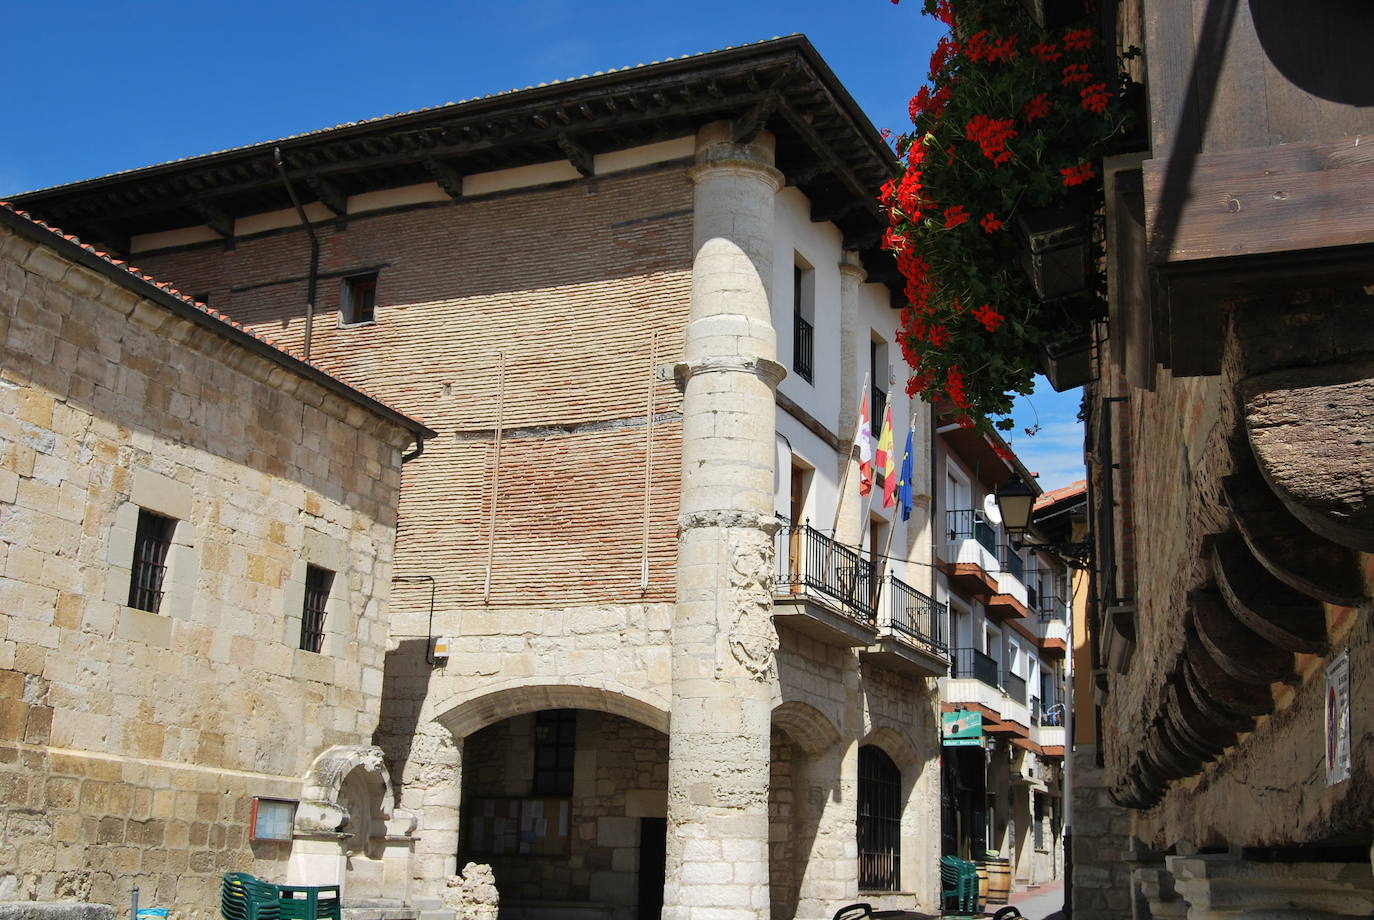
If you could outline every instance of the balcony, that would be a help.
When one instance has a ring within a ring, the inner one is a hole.
[[[1027,684],[1025,679],[1011,672],[1005,672],[1003,676],[1002,689],[1014,701],[1023,705],[1027,704]]]
[[[994,689],[1000,690],[999,676],[1000,668],[995,659],[975,649],[956,649],[954,655],[951,672],[952,678],[973,678]]]
[[[872,563],[852,547],[836,542],[808,525],[784,523],[777,535],[777,562],[774,616],[777,621],[827,644],[843,647],[869,647],[877,637],[874,608]]]
[[[883,587],[880,604],[885,612],[876,644],[866,651],[866,656],[886,668],[918,678],[945,676],[949,665],[948,647],[945,638],[946,608],[894,576],[889,575]]]
[[[999,589],[996,573],[999,568],[995,528],[986,519],[981,511],[965,509],[947,511],[947,538],[943,562],[943,567],[952,588],[965,596],[985,598],[998,593]]]
[[[1067,621],[1067,606],[1062,598],[1053,594],[1042,594],[1038,599],[1039,628],[1037,645],[1047,654],[1058,657],[1065,655],[1067,651],[1069,632]]]
[[[1011,546],[1003,544],[999,549],[999,570],[996,577],[998,590],[985,600],[985,605],[990,616],[1006,620],[1026,618],[1029,612],[1027,608],[1028,598],[1024,562],[1019,552]]]

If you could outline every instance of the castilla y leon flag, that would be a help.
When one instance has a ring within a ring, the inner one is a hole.
[[[891,411],[890,405],[885,412],[876,452],[876,464],[884,475],[883,493],[883,508],[894,507],[897,482]]]
[[[856,438],[859,450],[859,462],[860,480],[859,491],[861,496],[869,496],[872,487],[873,451],[868,394],[866,388],[861,400],[858,431]]]

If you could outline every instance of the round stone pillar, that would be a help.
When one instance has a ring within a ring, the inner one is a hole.
[[[866,333],[868,326],[860,321],[859,301],[861,288],[867,277],[857,252],[845,251],[839,264],[840,284],[840,404],[838,433],[849,449],[838,453],[837,480],[846,484],[839,498],[840,506],[835,533],[838,542],[854,546],[860,545],[865,534],[863,518],[863,498],[860,494],[860,479],[858,453],[851,440],[857,429],[861,389],[869,370],[869,339]],[[877,420],[877,428],[881,428],[881,420]],[[870,387],[876,382],[869,379]]]
[[[729,122],[705,126],[698,136],[694,212],[694,255],[690,320],[684,346],[683,448],[676,607],[673,629],[667,861],[663,920],[762,920],[768,916],[768,810],[771,686],[777,640],[771,617],[774,535],[779,527],[773,511],[775,388],[784,372],[777,363],[770,305],[774,238],[774,199],[783,177],[773,166],[773,140],[764,133],[748,145],[735,143]]]

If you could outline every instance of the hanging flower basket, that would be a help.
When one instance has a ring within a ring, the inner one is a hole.
[[[910,101],[913,130],[894,139],[906,166],[903,176],[884,187],[881,199],[891,218],[884,245],[894,253],[906,283],[899,344],[913,370],[907,392],[950,403],[961,424],[983,428],[1012,428],[1009,416],[1015,394],[1031,392],[1034,375],[1043,368],[1061,380],[1078,379],[1079,350],[1090,316],[1101,311],[1103,287],[1091,224],[1101,205],[1101,156],[1112,153],[1129,120],[1120,98],[1121,77],[1102,73],[1102,48],[1093,30],[1081,24],[1064,29],[1041,27],[1017,0],[926,0],[924,11],[949,27],[931,59],[929,80]]]

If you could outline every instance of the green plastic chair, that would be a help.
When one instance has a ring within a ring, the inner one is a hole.
[[[221,913],[225,920],[281,920],[282,915],[277,887],[246,873],[224,873],[221,889]]]
[[[278,886],[280,903],[280,920],[340,920],[340,886],[283,886]]]

